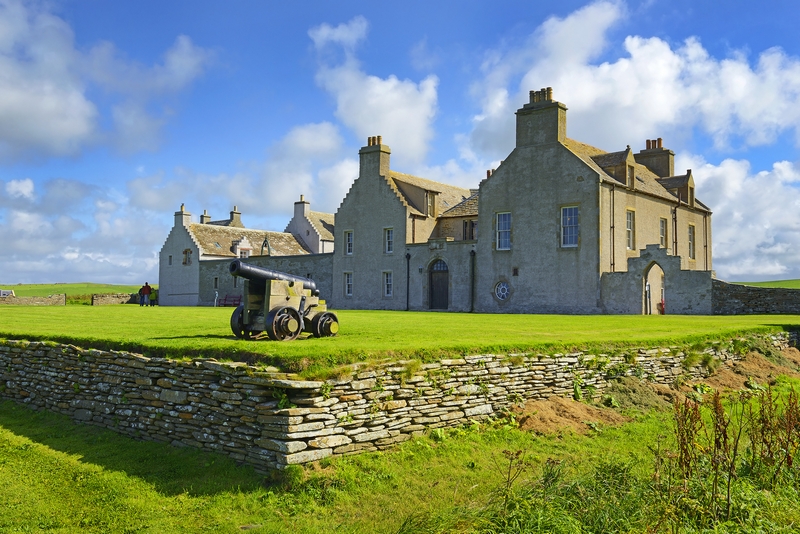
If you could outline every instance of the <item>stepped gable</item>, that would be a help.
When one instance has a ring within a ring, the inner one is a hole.
[[[311,211],[308,214],[308,218],[319,234],[320,238],[327,241],[334,241],[335,214]]]
[[[405,203],[409,206],[411,213],[418,215],[425,215],[423,206],[416,206],[404,189],[409,186],[438,193],[438,202],[441,210],[446,211],[460,203],[471,196],[470,190],[402,173],[391,171],[388,180],[393,187],[400,193]]]
[[[234,251],[234,241],[246,238],[253,247],[252,256],[278,256],[301,255],[310,253],[292,234],[283,232],[274,232],[236,227],[193,223],[189,225],[190,233],[198,245],[201,254],[207,256],[230,257],[237,257]],[[261,249],[266,237],[270,247],[264,247],[263,254]]]

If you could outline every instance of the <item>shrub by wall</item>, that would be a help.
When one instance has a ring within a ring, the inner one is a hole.
[[[261,372],[242,363],[221,363],[211,359],[176,361],[123,352],[94,350],[47,342],[7,341],[0,341],[0,396],[32,407],[66,414],[78,421],[102,426],[139,439],[154,440],[221,453],[265,471],[333,456],[383,449],[434,428],[456,425],[493,416],[517,403],[554,396],[598,396],[614,376],[631,375],[666,384],[689,377],[703,377],[708,371],[701,365],[689,365],[685,355],[675,348],[639,349],[615,355],[570,354],[497,356],[480,355],[422,365],[417,362],[398,362],[371,369],[354,367],[352,374],[339,380],[323,381],[292,380],[290,376]],[[723,343],[707,348],[704,354],[723,363],[737,358]],[[769,341],[782,349],[789,345],[789,334],[773,335]]]

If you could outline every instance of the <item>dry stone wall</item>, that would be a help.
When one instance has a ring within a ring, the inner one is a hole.
[[[134,293],[132,294],[120,293],[118,294],[92,294],[91,303],[92,306],[102,305],[125,304],[138,304],[139,300],[138,294]]]
[[[497,356],[480,355],[422,365],[413,361],[383,365],[373,369],[355,368],[352,375],[339,380],[325,381],[292,380],[286,375],[262,372],[241,363],[221,363],[211,359],[176,361],[123,352],[94,350],[52,342],[0,341],[0,397],[68,415],[78,421],[102,426],[139,439],[154,440],[221,453],[264,472],[329,457],[383,449],[435,428],[452,426],[496,415],[513,405],[554,395],[573,396],[578,388],[585,397],[600,394],[612,376],[633,375],[660,383],[671,383],[680,378],[704,376],[705,368],[699,365],[685,369],[685,355],[676,348],[640,349],[617,355],[570,354]],[[720,344],[706,350],[706,357],[726,362],[737,357]],[[768,341],[783,348],[791,342],[789,334],[778,334]]]
[[[60,294],[44,297],[26,297],[10,296],[0,297],[0,305],[11,305],[34,306],[57,306],[66,305],[66,294]]]
[[[765,314],[800,314],[800,290],[796,289],[758,287],[727,283],[719,280],[712,280],[712,306],[714,315]]]

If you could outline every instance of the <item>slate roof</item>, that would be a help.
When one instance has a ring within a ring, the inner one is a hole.
[[[566,139],[564,145],[598,174],[603,182],[620,185],[620,181],[606,173],[602,167],[607,167],[622,163],[625,159],[620,159],[620,154],[624,155],[627,151],[608,153],[596,147],[570,139]],[[634,163],[636,183],[635,189],[656,197],[675,202],[676,196],[664,186],[664,179],[662,179],[645,166],[638,163]],[[695,206],[707,210],[709,209],[704,204],[695,199]],[[597,163],[602,161],[602,165]]]
[[[443,218],[472,217],[476,217],[478,214],[479,196],[477,193],[464,200],[460,203],[441,214],[439,217]]]
[[[193,223],[188,226],[190,232],[199,246],[201,254],[222,257],[235,257],[233,251],[233,241],[246,237],[253,247],[252,256],[261,256],[261,246],[266,236],[268,239],[272,255],[279,256],[309,254],[310,252],[291,234],[283,232],[275,232],[251,229],[205,224]],[[267,247],[264,247],[264,256],[270,255]]]
[[[687,185],[689,181],[689,174],[687,173],[686,175],[669,177],[660,179],[659,182],[664,188],[669,190],[678,188],[683,187]]]
[[[310,211],[308,217],[314,227],[318,232],[322,240],[330,241],[334,241],[334,227],[335,215],[321,212]]]
[[[599,154],[591,157],[601,168],[605,168],[623,164],[627,160],[627,156],[629,149],[617,152]]]
[[[424,215],[424,213],[407,197],[402,188],[404,183],[421,189],[438,193],[437,197],[438,211],[444,211],[449,210],[471,196],[470,190],[414,176],[393,171],[391,171],[388,179],[409,207],[411,212],[418,215]]]

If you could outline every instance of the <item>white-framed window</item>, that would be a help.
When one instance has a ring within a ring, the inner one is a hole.
[[[384,253],[390,254],[393,253],[393,245],[394,241],[393,236],[393,228],[384,228]]]
[[[344,295],[350,297],[353,295],[353,272],[344,272],[344,285],[343,289],[344,291]]]
[[[168,265],[171,266],[173,265],[173,257],[174,256],[170,255],[168,257]]]
[[[659,218],[659,223],[660,248],[666,248],[668,241],[668,222],[666,218]]]
[[[427,216],[432,217],[436,216],[435,210],[436,206],[435,197],[436,199],[435,193],[428,191],[426,194]]]
[[[393,276],[391,271],[384,271],[382,276],[383,280],[383,297],[393,297]]]
[[[344,231],[344,251],[346,255],[353,255],[353,231]]]
[[[695,249],[695,240],[696,234],[694,225],[689,225],[688,230],[688,238],[689,258],[693,260],[696,258]]]
[[[579,240],[579,210],[578,206],[561,207],[561,246],[566,248],[569,247],[577,247]]]
[[[635,212],[630,210],[626,211],[626,244],[628,250],[636,250],[635,237]]]
[[[496,250],[511,250],[511,212],[502,212],[496,214]]]

